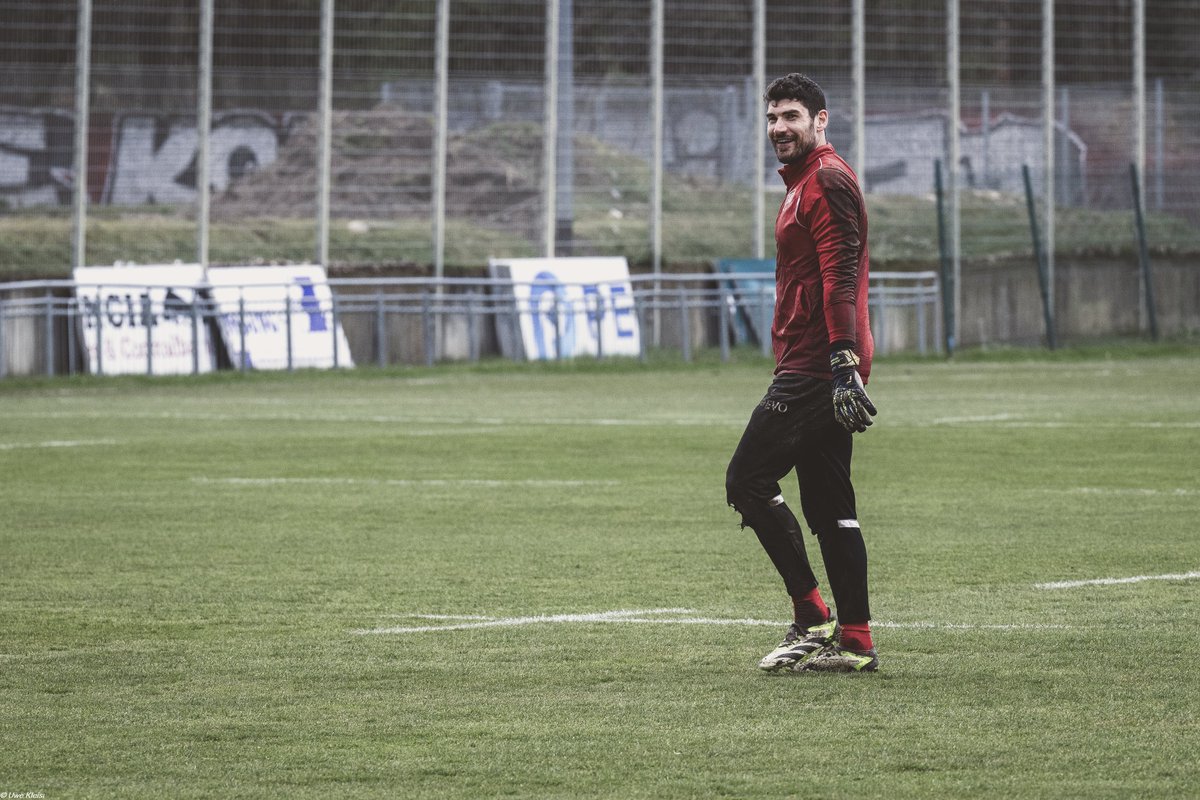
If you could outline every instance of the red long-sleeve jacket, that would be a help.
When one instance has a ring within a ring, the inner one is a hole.
[[[777,374],[795,373],[828,379],[832,377],[829,362],[831,343],[849,343],[861,360],[859,371],[865,384],[870,374],[874,345],[869,323],[868,300],[869,265],[866,205],[854,172],[830,144],[815,147],[803,162],[788,164],[779,170],[788,190],[776,220],[776,301],[772,332]]]

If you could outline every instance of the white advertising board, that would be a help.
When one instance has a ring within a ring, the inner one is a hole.
[[[97,374],[181,374],[212,371],[214,364],[213,345],[203,314],[204,295],[199,290],[205,273],[199,264],[174,264],[102,267],[78,267],[73,272],[83,337],[85,370]]]
[[[626,259],[618,257],[494,259],[489,262],[492,277],[511,282],[519,339],[502,329],[506,323],[500,318],[499,338],[509,357],[541,360],[579,356],[638,355],[640,351],[640,331]]]
[[[324,268],[320,264],[264,267],[216,267],[208,269],[208,280],[224,341],[234,368],[261,369],[352,367],[353,363],[344,331],[334,320],[332,291],[328,285]]]

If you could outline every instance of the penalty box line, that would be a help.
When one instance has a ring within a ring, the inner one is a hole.
[[[453,615],[412,613],[392,616],[433,621],[440,624],[405,625],[353,630],[354,635],[395,635],[446,632],[491,628],[551,624],[627,624],[761,626],[782,627],[781,621],[749,618],[719,618],[696,616],[694,610],[683,608],[658,608],[654,609],[627,609],[590,613],[521,616],[501,618],[477,615]],[[896,622],[873,620],[871,626],[879,628],[906,629],[977,630],[1014,631],[1054,629],[1070,629],[1071,625],[1030,623],[1004,624],[942,623],[936,622]],[[1076,580],[1032,584],[1034,588],[1048,590],[1132,584],[1150,581],[1184,581],[1200,579],[1200,570],[1182,573]]]
[[[0,451],[32,449],[42,449],[71,448],[97,446],[113,446],[119,443],[114,439],[96,439],[94,440],[54,440],[38,442],[0,442]]]
[[[719,618],[696,616],[695,610],[680,608],[659,608],[661,609],[617,610],[593,613],[523,616],[502,618],[422,614],[399,615],[415,619],[436,620],[442,624],[406,625],[353,630],[354,635],[398,635],[472,630],[490,628],[553,624],[633,624],[785,627],[786,621],[747,618]],[[872,621],[873,628],[891,628],[1012,631],[1036,629],[1066,629],[1072,626],[1053,624],[960,624],[953,623]]]
[[[1184,573],[1179,573],[1155,575],[1144,575],[1116,578],[1102,578],[1051,582],[1034,584],[1035,588],[1049,590],[1078,588],[1090,586],[1104,586],[1132,584],[1150,581],[1184,581],[1200,579],[1200,571],[1191,571]]]

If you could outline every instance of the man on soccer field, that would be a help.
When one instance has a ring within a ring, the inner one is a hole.
[[[772,384],[753,412],[727,469],[727,502],[741,515],[742,526],[752,528],[781,576],[792,602],[794,620],[783,641],[759,662],[765,671],[875,671],[880,663],[870,634],[866,550],[858,520],[851,476],[852,432],[864,432],[877,411],[865,391],[874,347],[868,317],[867,213],[855,173],[825,140],[829,117],[823,90],[808,77],[793,73],[771,82],[765,93],[767,128],[787,191],[776,220],[776,301],[771,334],[776,365]],[[808,559],[800,525],[782,497],[779,481],[795,468],[803,516],[818,540],[838,620],[824,601]]]

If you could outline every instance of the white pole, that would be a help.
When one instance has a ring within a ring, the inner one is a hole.
[[[1155,125],[1154,129],[1155,171],[1155,208],[1162,210],[1164,203],[1164,130],[1165,126],[1164,83],[1162,78],[1158,76],[1155,80]]]
[[[1139,179],[1139,187],[1141,196],[1137,201],[1144,203],[1146,136],[1146,87],[1145,64],[1145,0],[1133,0],[1133,89],[1134,101],[1133,110],[1135,139],[1133,145],[1133,162],[1137,168]]]
[[[663,58],[664,15],[664,0],[653,0],[651,11],[651,78],[652,84],[651,109],[652,144],[651,227],[652,268],[655,275],[661,271],[662,260],[663,160],[664,139],[663,134],[664,113]]]
[[[327,268],[329,255],[332,136],[332,107],[334,12],[334,0],[322,0],[321,9],[320,32],[318,117],[319,135],[317,201],[317,245],[315,257],[317,263]]]
[[[202,0],[200,10],[199,70],[197,125],[196,179],[197,201],[197,263],[205,267],[209,264],[210,206],[211,192],[210,165],[209,161],[212,121],[213,8],[213,0]]]
[[[92,7],[91,0],[80,0],[78,9],[75,78],[75,113],[72,262],[75,267],[84,266],[86,255],[86,231],[88,194],[88,140],[89,118],[91,31]]]
[[[433,174],[434,215],[433,224],[434,265],[438,291],[440,292],[444,268],[446,210],[446,184],[448,149],[448,71],[450,0],[438,0],[436,27],[435,74],[436,93],[435,102],[435,140]]]
[[[555,215],[556,251],[570,256],[574,238],[574,156],[573,145],[574,123],[574,0],[558,0],[559,32],[558,43],[559,47],[557,65],[558,74],[557,85],[558,100],[556,104],[557,118]]]
[[[762,260],[765,256],[765,239],[764,230],[766,209],[764,164],[766,156],[766,139],[764,118],[761,112],[763,107],[761,99],[766,87],[766,0],[756,0],[754,6],[754,30],[753,55],[754,85],[752,123],[754,154],[753,176],[754,198],[753,208],[754,234],[753,238],[755,257]]]
[[[664,68],[664,40],[665,0],[653,0],[651,11],[651,24],[652,140],[652,206],[651,210],[652,250],[652,269],[654,276],[653,343],[657,348],[661,343],[661,312],[659,300],[661,296],[663,185]]]
[[[865,129],[865,0],[854,0],[852,14],[852,79],[854,131],[855,150],[853,167],[865,189],[866,152]]]
[[[558,108],[559,0],[548,0],[547,5],[545,53],[543,155],[543,191],[545,206],[543,241],[544,257],[551,258],[555,257],[557,211],[556,207],[557,169]]]
[[[980,172],[983,188],[991,188],[990,176],[991,172],[990,163],[990,121],[991,117],[990,106],[990,90],[983,89],[980,96],[982,126],[981,124],[982,147]]]
[[[1053,316],[1055,293],[1055,235],[1056,231],[1055,212],[1056,203],[1055,188],[1055,60],[1055,37],[1054,0],[1042,0],[1042,57],[1044,180],[1044,249],[1047,271],[1047,302]]]
[[[1134,137],[1132,161],[1136,168],[1138,191],[1134,201],[1138,208],[1145,209],[1146,102],[1145,61],[1145,0],[1133,0],[1133,65],[1133,117]],[[1141,281],[1139,285],[1139,325],[1143,328],[1148,324],[1147,302],[1145,282]]]
[[[960,160],[960,139],[959,122],[961,118],[959,29],[959,0],[947,0],[947,74],[949,89],[949,108],[948,131],[949,140],[948,167],[948,179],[949,185],[948,200],[950,221],[949,228],[952,257],[953,291],[953,338],[956,343],[961,342],[961,311],[962,307],[961,268],[961,249],[960,245],[961,227],[959,164]]]

